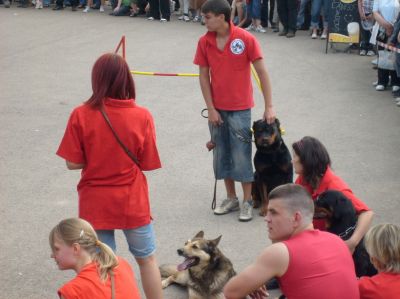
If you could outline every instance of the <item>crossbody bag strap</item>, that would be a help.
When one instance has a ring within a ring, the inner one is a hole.
[[[111,287],[111,298],[114,299],[115,299],[115,285],[114,272],[112,271],[110,271]]]
[[[103,107],[101,107],[100,110],[104,118],[112,132],[120,146],[121,146],[126,153],[139,168],[140,168],[140,164],[138,159],[122,142],[117,134],[114,129]]]

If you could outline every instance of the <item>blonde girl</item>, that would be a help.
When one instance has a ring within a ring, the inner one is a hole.
[[[49,236],[49,241],[52,252],[51,257],[54,259],[60,270],[73,270],[77,273],[76,277],[61,287],[58,291],[59,297],[67,299],[74,298],[84,299],[87,298],[105,299],[114,298],[112,299],[126,298],[139,299],[140,297],[133,272],[129,264],[122,258],[115,256],[110,247],[98,240],[96,232],[88,222],[79,218],[71,218],[63,220],[52,229]]]
[[[366,249],[370,256],[372,263],[379,273],[371,277],[363,277],[359,280],[360,298],[363,299],[392,299],[399,298],[400,290],[400,228],[398,225],[390,224],[379,224],[370,229],[365,236],[364,240]]]

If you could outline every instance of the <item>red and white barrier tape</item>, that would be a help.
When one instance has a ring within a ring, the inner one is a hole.
[[[377,45],[383,47],[392,51],[400,54],[400,49],[393,46],[391,46],[387,44],[377,41],[377,43],[376,41]]]

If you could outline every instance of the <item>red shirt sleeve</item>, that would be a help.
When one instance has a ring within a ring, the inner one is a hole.
[[[61,296],[66,299],[79,299],[78,293],[77,293],[73,284],[69,283],[68,283],[58,290],[58,295],[61,299]]]
[[[369,277],[362,277],[358,282],[360,294],[360,299],[374,299],[378,295],[375,288],[371,278]]]
[[[199,39],[195,56],[194,60],[194,64],[205,67],[208,67],[209,65],[208,60],[206,54],[206,49],[205,51],[206,46],[206,42],[205,37],[203,37]]]
[[[156,136],[153,119],[151,115],[149,114],[145,136],[144,140],[143,149],[140,154],[138,158],[140,162],[141,169],[147,171],[157,169],[161,167],[161,164],[156,144]]]
[[[345,190],[340,190],[352,203],[355,209],[357,214],[359,214],[366,211],[369,211],[370,209],[367,205],[354,195],[352,191],[349,189],[343,189]]]
[[[86,164],[86,161],[83,149],[82,136],[77,110],[75,109],[71,114],[62,140],[56,154],[68,161],[79,164]]]
[[[248,57],[251,62],[253,62],[256,60],[263,58],[262,52],[259,44],[257,40],[251,33],[247,44],[248,48]]]

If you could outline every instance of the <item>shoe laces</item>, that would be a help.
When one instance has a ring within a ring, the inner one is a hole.
[[[250,214],[249,213],[252,207],[252,205],[246,201],[243,203],[242,212],[241,214],[244,215]]]

